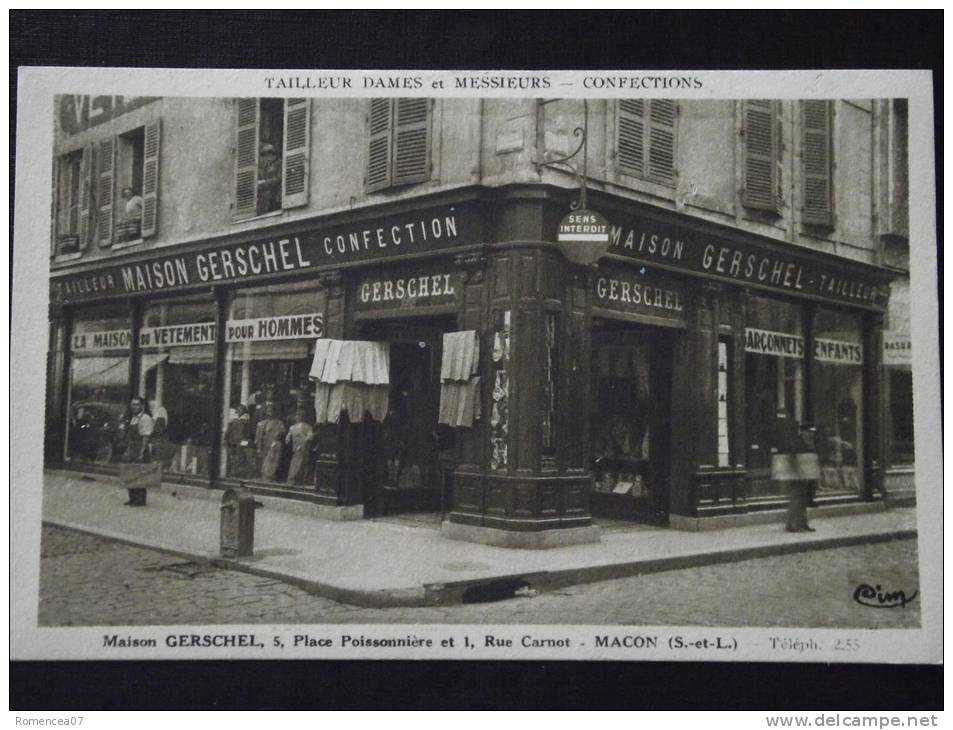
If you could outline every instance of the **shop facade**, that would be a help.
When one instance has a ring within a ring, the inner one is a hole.
[[[558,222],[569,211],[571,191],[547,185],[522,184],[501,189],[477,185],[148,252],[134,252],[53,275],[48,407],[65,427],[48,435],[48,463],[108,471],[118,467],[125,409],[131,396],[142,395],[162,426],[154,447],[167,479],[213,488],[242,484],[256,491],[314,502],[331,517],[358,518],[404,511],[439,513],[448,537],[529,547],[596,539],[599,519],[639,521],[695,530],[707,518],[776,508],[787,499],[768,469],[777,414],[816,426],[822,467],[817,502],[871,501],[882,495],[884,448],[880,367],[891,274],[885,270],[607,194],[592,193],[589,205],[609,219],[610,245],[595,267],[571,264],[555,242]],[[332,352],[338,375],[326,375]]]

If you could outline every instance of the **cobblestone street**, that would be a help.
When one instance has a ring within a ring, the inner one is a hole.
[[[851,600],[855,587],[864,582],[910,593],[918,589],[916,540],[904,540],[673,571],[579,586],[493,603],[417,608],[364,608],[337,603],[275,580],[192,562],[153,550],[134,547],[56,527],[43,526],[39,620],[45,626],[277,623],[323,624],[332,623],[544,623],[894,628],[919,626],[919,597],[906,607],[882,610],[865,607]]]

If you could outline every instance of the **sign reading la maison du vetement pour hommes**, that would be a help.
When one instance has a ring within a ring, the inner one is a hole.
[[[108,266],[97,271],[54,278],[51,283],[52,301],[66,304],[119,295],[132,295],[171,291],[192,286],[219,284],[342,264],[396,257],[417,252],[434,251],[479,242],[481,238],[479,218],[475,211],[454,205],[357,222],[334,225],[304,232],[248,241],[158,257],[150,260]]]
[[[311,312],[260,318],[227,320],[225,331],[226,343],[235,343],[319,338],[323,335],[323,314]],[[182,324],[141,328],[139,335],[139,346],[145,348],[183,347],[214,344],[216,340],[216,324],[211,322],[198,322]],[[71,348],[74,353],[97,353],[109,350],[130,350],[131,332],[127,330],[106,331],[79,333],[73,335]]]
[[[627,256],[642,261],[736,283],[843,304],[879,310],[885,308],[889,294],[888,278],[872,267],[854,265],[807,255],[790,245],[744,242],[715,236],[687,227],[650,219],[632,219],[618,223],[613,220],[609,230],[609,253]]]

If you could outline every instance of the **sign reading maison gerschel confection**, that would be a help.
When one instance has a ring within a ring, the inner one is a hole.
[[[172,290],[191,286],[216,284],[355,262],[398,257],[416,252],[433,251],[479,242],[482,238],[480,220],[475,211],[461,205],[434,208],[381,218],[334,225],[305,232],[224,245],[107,267],[95,272],[55,277],[51,282],[51,292],[54,302],[70,303],[118,295],[130,295]]]
[[[594,299],[593,307],[638,315],[684,321],[685,317],[686,298],[684,283],[669,277],[645,270],[630,270],[626,267],[614,267],[602,265],[592,278]]]
[[[696,229],[648,219],[632,219],[623,225],[610,225],[608,252],[740,284],[868,308],[884,309],[889,296],[888,278],[871,266],[842,262],[808,254],[791,245],[760,243],[718,237]]]

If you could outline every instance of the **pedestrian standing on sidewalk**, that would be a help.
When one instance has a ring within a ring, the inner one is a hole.
[[[123,461],[130,462],[148,462],[152,460],[152,454],[151,441],[154,429],[154,421],[146,409],[144,399],[137,395],[131,401],[130,406],[132,415],[128,427],[128,442]]]
[[[807,497],[806,482],[802,479],[798,466],[798,456],[802,451],[802,441],[796,421],[785,409],[779,408],[776,413],[771,460],[771,478],[785,488],[789,498],[786,525],[787,532],[814,531],[808,526],[806,517]]]
[[[814,506],[814,499],[818,482],[820,477],[820,469],[819,458],[816,445],[816,427],[809,423],[802,423],[799,429],[799,449],[795,456],[795,463],[797,471],[799,489],[797,490],[796,501],[797,513],[794,520],[798,531],[808,531],[813,532],[814,528],[809,526],[807,518],[807,506]],[[789,513],[789,527],[793,521]],[[792,505],[796,502],[792,497]]]

